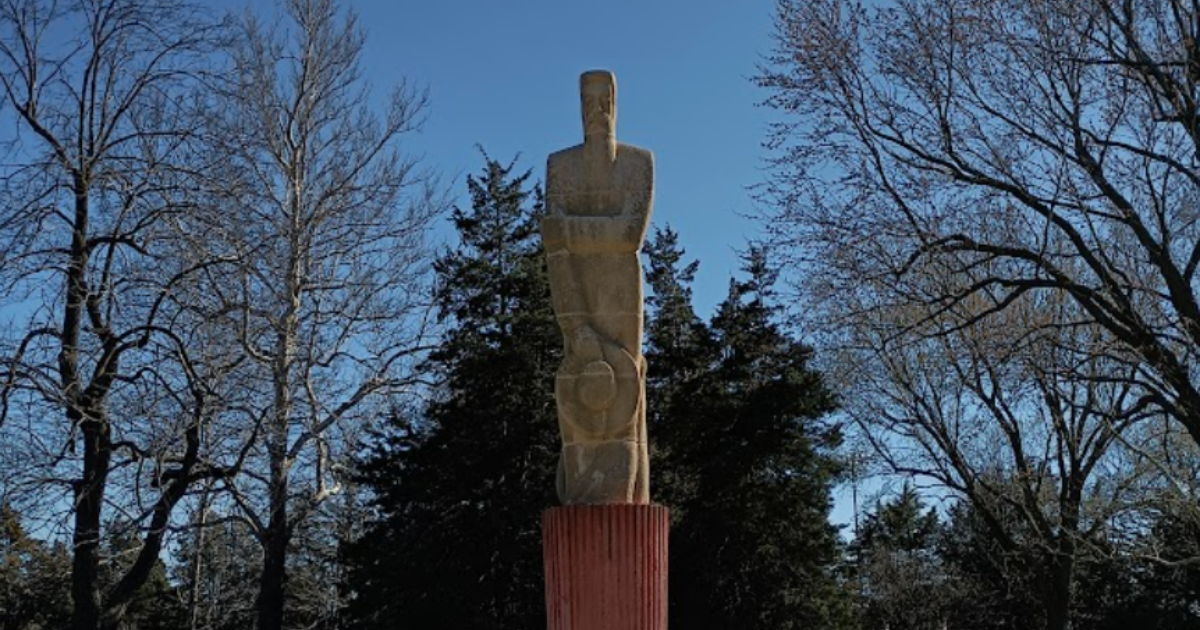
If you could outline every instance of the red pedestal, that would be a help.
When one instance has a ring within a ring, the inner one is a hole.
[[[615,504],[567,506],[549,509],[543,513],[543,532],[548,630],[667,630],[668,509],[659,505]]]

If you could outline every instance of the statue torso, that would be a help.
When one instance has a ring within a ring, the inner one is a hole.
[[[547,168],[547,204],[549,213],[570,216],[623,216],[648,218],[652,204],[653,170],[653,157],[651,152],[631,145],[617,144],[616,161],[594,160],[585,151],[584,145],[578,145],[553,154],[549,158]]]

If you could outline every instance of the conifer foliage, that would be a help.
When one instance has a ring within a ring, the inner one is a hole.
[[[358,628],[443,628],[476,629],[544,626],[539,512],[553,504],[558,441],[552,379],[561,359],[561,336],[553,318],[538,231],[542,192],[529,182],[530,175],[488,158],[482,173],[467,178],[473,207],[454,211],[452,217],[462,244],[437,260],[439,317],[448,325],[440,349],[432,355],[426,370],[441,381],[437,397],[416,414],[395,414],[388,436],[363,464],[365,482],[375,490],[382,519],[368,529],[358,545],[350,549],[356,595],[350,611]]]
[[[20,516],[9,504],[0,502],[0,630],[35,630],[67,627],[69,622],[70,594],[69,588],[70,558],[66,548],[60,544],[52,546],[29,536],[21,522]]]
[[[651,372],[662,376],[650,379],[651,434],[660,457],[656,495],[671,505],[678,518],[671,535],[670,620],[680,627],[765,628],[835,628],[846,622],[846,603],[831,573],[838,554],[836,531],[828,522],[831,483],[837,470],[833,452],[840,442],[840,431],[825,418],[836,406],[836,397],[808,364],[813,351],[793,337],[783,325],[773,289],[776,275],[764,249],[753,247],[744,255],[744,280],[731,280],[728,295],[707,326],[700,323],[687,303],[695,264],[679,267],[682,255],[670,230],[659,232],[647,249],[653,298],[648,350]]]

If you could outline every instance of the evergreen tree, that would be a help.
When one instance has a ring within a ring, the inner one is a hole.
[[[22,525],[19,514],[7,504],[0,504],[0,630],[50,630],[68,627],[70,615],[70,556],[62,545],[50,545],[30,537]]]
[[[969,599],[954,616],[961,626],[980,630],[1035,630],[1046,627],[1039,567],[1046,565],[1033,548],[1007,548],[1000,543],[981,512],[968,501],[958,501],[949,511],[940,549],[942,561],[947,570],[953,572],[961,588],[968,593]],[[1036,538],[1030,533],[1021,531],[1023,520],[1012,513],[1018,504],[1014,502],[1009,505],[997,505],[995,512],[1017,532],[1017,538],[1027,540]],[[997,481],[996,486],[1000,488],[1004,481]]]
[[[650,290],[646,298],[647,321],[645,354],[657,368],[648,377],[648,387],[662,391],[668,382],[678,383],[694,377],[712,362],[714,348],[709,330],[695,312],[692,303],[692,284],[699,266],[698,261],[681,264],[685,253],[678,244],[678,234],[669,227],[656,230],[645,246],[646,282]],[[656,406],[651,404],[649,411],[653,414]]]
[[[971,501],[959,500],[950,506],[944,524],[908,485],[898,497],[880,504],[867,516],[859,539],[850,545],[862,601],[862,627],[871,630],[941,630],[946,627],[979,630],[1035,630],[1049,626],[1044,601],[1048,593],[1047,549],[1033,544],[1007,547],[994,535],[996,526],[1012,532],[1016,540],[1037,540],[1036,534],[1024,529],[1014,501],[988,511],[1004,522],[991,524]],[[1110,542],[1102,534],[1087,543],[1087,553],[1080,556],[1079,575],[1069,625],[1076,630],[1115,630],[1134,627],[1150,630],[1195,630],[1200,627],[1200,573],[1190,561],[1200,555],[1196,523],[1190,515],[1162,514],[1132,541]],[[1003,476],[993,479],[993,488],[1004,489]]]
[[[840,431],[824,419],[836,406],[835,396],[808,364],[812,350],[789,335],[781,324],[773,293],[775,275],[762,248],[751,248],[745,259],[746,280],[731,280],[729,294],[707,328],[698,325],[682,304],[693,266],[677,267],[681,256],[670,234],[659,233],[649,249],[652,287],[656,292],[650,349],[663,363],[650,368],[662,375],[651,386],[656,405],[652,435],[666,455],[659,478],[669,479],[665,494],[680,517],[672,532],[670,606],[671,623],[680,627],[763,628],[834,628],[846,622],[847,604],[831,573],[838,549],[835,529],[828,522],[831,484],[837,468],[832,452],[840,442]]]
[[[949,575],[938,553],[942,532],[942,526],[935,511],[927,507],[911,485],[905,484],[898,496],[888,501],[879,503],[866,517],[858,538],[849,545],[860,598],[860,613],[864,628],[889,628],[893,630],[940,630],[945,627],[959,627],[950,623],[963,600],[961,584]]]
[[[906,483],[898,496],[890,501],[879,503],[873,511],[865,516],[861,532],[855,546],[868,552],[882,548],[913,553],[933,551],[941,528],[936,512],[926,506],[912,485]]]
[[[673,444],[687,445],[676,433],[687,430],[690,418],[678,418],[670,413],[676,400],[687,393],[685,386],[707,372],[717,359],[718,350],[711,331],[695,312],[692,302],[692,284],[699,265],[698,260],[682,264],[685,253],[678,243],[678,234],[669,227],[655,230],[644,249],[646,282],[649,290],[646,297],[646,341],[644,354],[647,360],[647,419],[651,458],[651,500],[670,506],[672,522],[677,524],[683,517],[684,507],[696,491],[694,475],[687,474],[690,469],[677,459],[686,455],[687,449],[672,449]]]
[[[355,628],[460,629],[534,628],[545,624],[539,513],[553,503],[558,437],[552,381],[561,358],[561,336],[552,313],[537,224],[542,205],[540,189],[529,185],[530,172],[514,176],[512,162],[506,166],[488,158],[481,175],[467,177],[473,207],[455,210],[452,217],[461,242],[457,249],[437,259],[439,317],[449,325],[440,348],[429,358],[428,373],[443,379],[439,395],[418,414],[397,412],[386,437],[363,463],[363,481],[375,491],[381,520],[367,527],[362,537],[348,548],[354,596],[349,609]]]
[[[1200,555],[1200,522],[1194,506],[1186,505],[1180,508],[1164,500],[1163,505],[1170,506],[1157,515],[1149,528],[1124,545],[1101,543],[1095,545],[1097,553],[1086,558],[1081,564],[1073,626],[1074,630],[1122,630],[1129,627],[1144,630],[1195,630],[1200,628],[1200,568],[1195,561]]]

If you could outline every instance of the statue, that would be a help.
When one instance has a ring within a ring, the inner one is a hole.
[[[642,272],[639,256],[651,213],[653,188],[653,153],[615,141],[616,85],[611,71],[588,71],[580,79],[584,132],[584,143],[555,153],[548,158],[546,185],[547,216],[541,222],[554,310],[564,337],[564,360],[557,374],[555,389],[562,444],[556,490],[562,504],[649,503],[645,402],[645,361],[641,352],[643,324]]]

